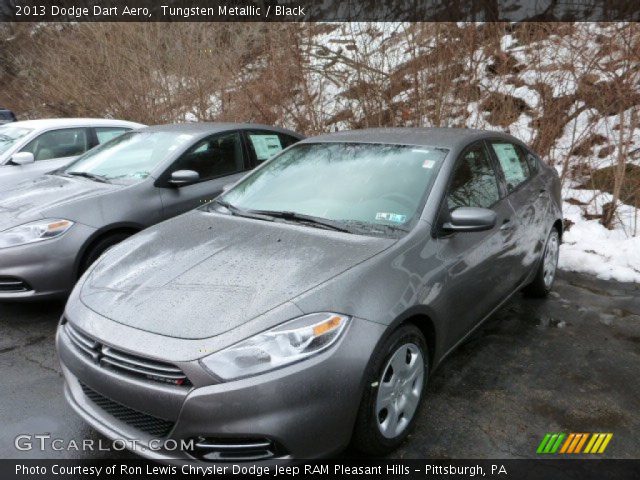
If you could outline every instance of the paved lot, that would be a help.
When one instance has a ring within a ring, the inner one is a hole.
[[[469,341],[450,357],[432,378],[425,407],[410,441],[397,452],[397,458],[499,458],[534,457],[537,445],[545,432],[613,432],[614,436],[607,450],[607,458],[640,458],[640,338],[640,286],[599,281],[582,275],[563,273],[557,281],[554,295],[546,301],[526,299],[518,294]],[[54,332],[63,304],[0,305],[0,370],[3,374],[3,384],[0,390],[0,458],[26,458],[131,457],[127,453],[19,452],[13,446],[15,436],[24,433],[48,433],[67,439],[101,438],[75,416],[62,397],[62,380],[54,351]]]

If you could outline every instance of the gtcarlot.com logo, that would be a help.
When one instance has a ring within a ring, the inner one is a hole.
[[[542,440],[537,449],[537,454],[577,454],[581,453],[588,454],[603,454],[613,436],[613,433],[572,433],[568,434],[562,433],[547,433]]]

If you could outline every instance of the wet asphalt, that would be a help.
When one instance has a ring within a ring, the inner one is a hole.
[[[608,458],[640,458],[640,322],[640,285],[601,281],[585,275],[561,272],[556,282],[552,296],[543,301],[516,295],[444,363],[431,377],[425,402],[411,437],[392,457],[399,458],[536,458],[536,447],[547,432],[612,432],[613,437],[604,456]],[[16,435],[50,433],[53,437],[80,442],[85,438],[97,440],[103,438],[81,421],[66,404],[62,394],[62,377],[54,351],[54,334],[63,303],[0,304],[0,369],[3,381],[0,390],[0,458],[134,458],[130,453],[103,451],[19,451],[13,446]]]

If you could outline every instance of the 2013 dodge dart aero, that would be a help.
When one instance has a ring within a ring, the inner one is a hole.
[[[74,289],[57,332],[57,346],[66,382],[66,399],[85,420],[108,437],[140,438],[144,442],[154,438],[195,439],[195,448],[187,453],[139,451],[142,455],[158,460],[193,459],[211,461],[325,457],[351,444],[367,454],[388,454],[405,439],[416,419],[429,376],[447,355],[510,296],[523,289],[531,295],[546,296],[553,284],[562,230],[558,175],[521,142],[503,133],[456,129],[375,129],[330,134],[304,140],[274,157],[209,204],[144,231],[110,250],[85,274]]]

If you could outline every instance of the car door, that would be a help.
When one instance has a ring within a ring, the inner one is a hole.
[[[247,157],[241,133],[237,131],[231,131],[212,135],[198,142],[183,154],[162,174],[157,183],[162,189],[161,196],[163,205],[164,217],[169,218],[193,209],[210,201],[222,193],[223,187],[238,180],[249,168]],[[200,178],[197,182],[188,185],[172,186],[169,180],[172,173],[179,170],[189,170],[197,172]]]
[[[490,150],[498,166],[506,187],[508,200],[515,212],[514,223],[514,228],[516,239],[516,247],[514,251],[512,276],[514,284],[524,280],[540,256],[539,250],[541,242],[543,216],[541,210],[541,184],[532,178],[530,169],[523,151],[518,145],[509,141],[498,139],[489,141]]]
[[[74,159],[85,152],[93,146],[89,129],[84,127],[78,127],[74,128],[68,128],[54,129],[44,132],[36,137],[19,150],[22,152],[31,152],[34,156],[34,162],[30,164],[18,166],[14,166],[16,173],[24,174],[25,177],[33,177],[38,176],[67,165]]]
[[[443,261],[446,271],[444,305],[439,305],[439,310],[447,312],[450,320],[447,343],[453,345],[468,333],[476,324],[496,307],[513,289],[510,279],[511,256],[515,247],[513,224],[514,211],[506,198],[495,165],[484,142],[477,142],[466,149],[458,159],[451,176],[449,188],[441,210],[447,212],[459,207],[480,207],[492,209],[497,215],[496,225],[491,230],[475,232],[457,232],[438,236],[439,257]]]

